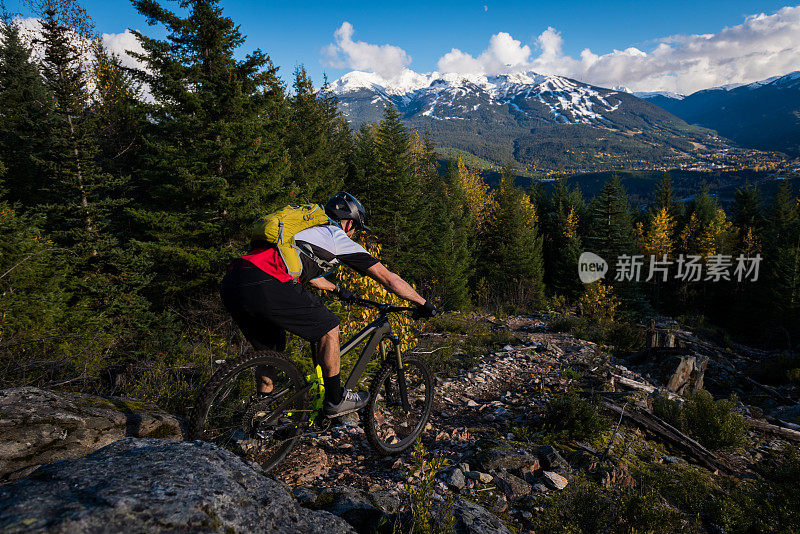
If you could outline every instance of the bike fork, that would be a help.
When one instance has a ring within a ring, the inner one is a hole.
[[[400,339],[394,335],[389,337],[393,345],[393,349],[395,357],[395,362],[397,366],[398,376],[398,382],[401,404],[405,412],[409,412],[411,408],[408,398],[407,387],[403,362],[400,346]]]

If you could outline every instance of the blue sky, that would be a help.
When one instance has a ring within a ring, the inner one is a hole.
[[[623,66],[613,73],[591,73],[587,62],[579,68],[575,63],[586,48],[599,57],[632,47],[649,54],[658,44],[658,40],[673,35],[695,36],[718,33],[725,28],[745,24],[746,17],[762,13],[773,15],[788,4],[784,2],[727,0],[681,1],[648,3],[623,1],[605,2],[572,1],[568,3],[544,2],[401,2],[369,3],[348,1],[324,2],[308,1],[298,5],[288,2],[233,0],[223,0],[221,4],[226,14],[237,22],[248,39],[243,51],[260,48],[270,55],[286,80],[296,64],[304,64],[316,82],[325,71],[332,80],[351,70],[353,62],[344,51],[334,67],[321,49],[334,42],[334,32],[347,20],[353,27],[352,41],[398,47],[405,52],[403,65],[418,72],[430,72],[440,67],[442,57],[455,48],[475,59],[486,49],[492,36],[504,32],[519,43],[519,48],[530,47],[530,59],[519,63],[550,68],[558,74],[576,75],[609,85],[618,77],[619,84],[630,84]],[[126,0],[86,0],[82,3],[94,20],[100,33],[121,33],[127,28],[141,29],[146,33],[158,34]],[[694,76],[690,82],[675,82],[665,70],[655,79],[652,72],[641,74],[650,77],[632,81],[640,89],[681,89],[681,84],[691,89],[712,83],[718,78],[737,77],[728,69],[715,78]],[[542,51],[542,41],[538,40],[550,27],[559,40],[559,55],[566,60],[544,66],[534,61]],[[5,0],[8,10],[29,15],[21,0]],[[742,78],[762,76],[765,70],[755,66],[740,69]],[[792,58],[780,57],[771,70],[793,68]],[[680,68],[671,63],[666,69],[675,74]],[[453,68],[465,68],[463,61],[455,63]],[[611,63],[620,59],[608,56]],[[163,2],[169,7],[177,2]]]

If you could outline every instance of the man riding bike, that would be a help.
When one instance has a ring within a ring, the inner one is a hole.
[[[325,388],[325,414],[332,418],[357,411],[367,405],[369,393],[348,391],[341,386],[340,368],[339,320],[306,285],[332,293],[346,303],[355,297],[351,292],[323,278],[342,263],[360,274],[369,276],[400,297],[418,305],[418,315],[428,317],[435,313],[434,305],[422,297],[398,275],[388,270],[384,265],[351,239],[356,230],[367,230],[365,209],[357,199],[348,193],[340,192],[329,199],[324,208],[331,222],[302,230],[294,235],[295,244],[301,252],[302,272],[296,280],[290,275],[276,247],[266,242],[253,242],[247,255],[234,259],[219,286],[223,303],[246,338],[256,350],[286,350],[286,330],[316,345]],[[273,389],[272,369],[264,367],[257,370],[258,392],[267,396]]]

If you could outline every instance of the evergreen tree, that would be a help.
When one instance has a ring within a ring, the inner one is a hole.
[[[457,310],[466,309],[470,304],[470,283],[474,276],[475,261],[474,226],[468,207],[455,170],[451,167],[443,178],[436,173],[428,175],[430,180],[422,185],[427,194],[422,197],[432,204],[428,226],[422,229],[430,235],[430,248],[428,254],[430,294],[444,309]],[[430,152],[435,156],[431,147]]]
[[[372,177],[371,187],[373,191],[370,203],[378,227],[377,232],[386,246],[398,251],[408,244],[404,231],[411,225],[411,218],[418,216],[417,203],[421,192],[415,180],[409,133],[401,121],[399,114],[394,107],[388,106],[375,134],[375,147],[379,174]]]
[[[135,79],[149,87],[154,103],[146,109],[151,120],[145,134],[141,170],[135,178],[143,191],[141,207],[130,210],[138,226],[137,235],[141,246],[154,258],[157,277],[153,288],[156,296],[182,295],[195,286],[210,285],[217,278],[224,263],[242,243],[254,220],[286,199],[284,185],[288,177],[288,156],[282,142],[288,114],[283,86],[270,59],[258,49],[239,61],[233,55],[245,40],[231,19],[224,16],[217,0],[188,0],[182,4],[189,12],[184,18],[165,9],[156,0],[135,0],[134,5],[150,24],[162,24],[168,32],[163,41],[135,32],[146,53],[137,56],[147,69],[135,71]]]
[[[483,274],[489,285],[498,292],[499,302],[522,308],[539,303],[544,295],[543,274],[542,239],[538,233],[537,215],[529,197],[515,186],[512,169],[505,167],[503,172],[499,186],[495,194],[495,204],[486,226],[486,235],[480,261]]]
[[[145,110],[141,103],[143,99],[141,88],[133,79],[130,73],[121,66],[119,58],[108,54],[99,43],[95,43],[93,51],[95,58],[92,71],[94,84],[96,89],[92,106],[92,127],[98,148],[98,164],[103,171],[120,181],[128,183],[131,171],[137,167],[143,143],[142,136],[146,119]],[[136,184],[130,184],[131,189],[137,190]]]
[[[585,207],[581,193],[578,189],[570,189],[566,186],[566,177],[560,177],[556,181],[552,195],[547,199],[542,198],[539,204],[542,215],[544,267],[546,285],[559,294],[574,300],[584,291],[577,274],[578,260],[583,248],[580,232],[581,220]]]
[[[47,173],[42,157],[52,124],[52,98],[45,86],[38,68],[30,59],[31,52],[21,41],[18,27],[6,18],[5,24],[0,24],[0,156],[7,168],[6,187],[9,200],[20,203],[26,209],[43,204],[50,199],[47,193]]]
[[[632,280],[616,281],[617,263],[622,255],[633,255],[638,253],[634,238],[634,230],[629,208],[628,196],[618,176],[614,175],[608,180],[590,205],[590,223],[588,235],[586,239],[587,249],[605,259],[609,265],[609,271],[606,276],[606,280],[613,285],[616,293],[623,304],[630,308],[644,308],[646,304],[634,276]],[[642,263],[642,275],[648,267]]]
[[[619,255],[635,253],[632,222],[630,218],[627,194],[618,176],[615,175],[608,179],[598,194],[592,201],[590,205],[590,231],[586,241],[589,250],[599,255],[608,261],[612,271]]]
[[[290,173],[293,179],[290,195],[293,199],[299,199],[322,202],[341,189],[346,172],[351,148],[351,134],[349,126],[339,110],[337,98],[324,87],[321,91],[316,90],[303,67],[299,67],[295,70],[294,93],[289,100],[289,116],[286,143],[290,157]]]
[[[772,327],[777,326],[781,327],[792,336],[800,335],[800,203],[795,196],[790,183],[784,180],[780,185],[776,193],[768,216],[764,246],[765,295],[764,309],[768,311],[768,317],[773,321]]]
[[[399,115],[393,107],[386,107],[384,117],[376,127],[362,127],[355,142],[353,183],[360,199],[365,206],[378,242],[382,244],[384,258],[394,269],[416,281],[414,276],[406,273],[416,273],[421,250],[427,250],[424,243],[418,242],[427,222],[429,205],[421,201],[422,192],[420,184],[423,178],[420,174],[426,165],[413,150],[411,134],[402,123]]]
[[[737,189],[734,198],[734,203],[732,207],[732,221],[737,228],[742,229],[751,228],[758,233],[762,231],[764,223],[764,216],[762,203],[758,188],[751,184],[747,184]]]
[[[96,164],[98,155],[89,108],[90,96],[86,87],[86,75],[82,63],[84,50],[82,41],[73,37],[77,30],[63,21],[71,15],[69,11],[57,11],[49,8],[43,13],[42,34],[44,54],[41,66],[46,85],[53,97],[53,120],[42,156],[49,176],[48,196],[46,200],[47,224],[55,239],[61,244],[75,247],[95,256],[108,238],[104,231],[110,212],[121,202],[118,198],[120,183],[102,172]]]
[[[371,186],[375,176],[379,175],[379,166],[375,144],[375,131],[379,123],[363,123],[354,136],[352,154],[346,180],[345,189],[355,195],[367,208],[371,203]],[[372,220],[375,216],[369,208],[368,215]]]
[[[664,172],[661,179],[657,184],[654,191],[654,201],[650,208],[651,213],[652,212],[662,208],[666,208],[670,216],[677,222],[683,215],[683,205],[676,200],[674,194],[671,177],[668,172]]]

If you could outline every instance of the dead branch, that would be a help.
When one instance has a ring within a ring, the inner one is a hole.
[[[722,471],[733,474],[733,469],[721,461],[716,455],[688,436],[684,434],[653,414],[632,409],[627,411],[617,404],[607,399],[602,399],[602,405],[613,412],[624,416],[636,424],[677,446],[692,456],[704,466],[714,471]]]

